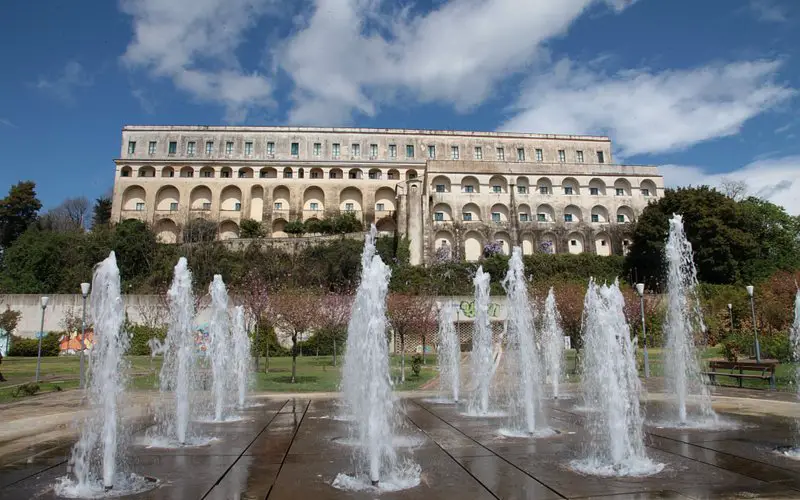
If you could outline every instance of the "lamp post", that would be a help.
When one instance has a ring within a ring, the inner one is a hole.
[[[760,363],[761,359],[760,352],[760,347],[756,323],[756,318],[754,304],[754,288],[751,284],[746,289],[750,299],[753,325],[755,344],[755,348],[756,362]]]
[[[732,304],[728,302],[727,306],[729,313],[730,325],[731,333],[733,333],[734,327],[734,323],[732,309]]]
[[[650,374],[649,359],[647,346],[646,322],[644,308],[644,284],[639,282],[636,286],[636,291],[640,298],[640,304],[643,338],[644,372],[645,378],[649,378]]]
[[[44,332],[44,326],[45,310],[48,304],[49,298],[45,296],[40,298],[42,311],[41,318],[41,325],[40,330],[38,334],[39,339],[38,343],[37,366],[36,365],[35,382],[38,384],[40,380],[41,351],[42,345],[42,339]]]
[[[85,363],[84,359],[85,355],[85,337],[86,315],[86,302],[90,289],[90,283],[83,282],[80,286],[83,299],[82,326],[80,344],[81,348],[80,355],[80,388],[85,388],[85,369],[84,367]]]

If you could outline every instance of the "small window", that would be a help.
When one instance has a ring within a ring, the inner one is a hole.
[[[616,188],[616,196],[623,196],[625,195],[625,191],[624,188]]]
[[[617,214],[617,222],[619,223],[623,223],[627,221],[625,221],[625,217],[623,214],[619,214],[618,216]]]
[[[573,215],[571,214],[565,214],[564,217],[564,221],[567,222],[573,222]]]
[[[590,187],[590,195],[596,196],[599,195],[599,188],[594,187]]]
[[[607,246],[606,240],[600,240],[600,245],[603,246]]]
[[[211,210],[211,203],[209,202],[204,202],[202,205],[202,210]]]
[[[233,147],[234,143],[231,141],[227,141],[225,145],[225,154],[227,155],[231,155],[233,152]]]
[[[592,214],[591,217],[591,222],[595,223],[599,223],[599,215],[597,214]]]
[[[442,212],[435,212],[434,215],[434,221],[440,222],[444,221],[444,213]]]
[[[378,154],[378,145],[376,144],[371,144],[370,147],[370,157],[374,159],[375,158],[377,158]]]
[[[310,203],[310,210],[314,211],[318,211],[319,209],[319,205],[317,202],[314,202]]]
[[[459,147],[457,146],[451,146],[451,156],[452,160],[458,160],[459,158]]]
[[[579,150],[577,151],[576,152],[576,158],[578,163],[583,163],[584,161],[584,156],[583,151]]]
[[[274,205],[274,209],[277,210],[282,210],[282,202],[275,202]]]
[[[275,151],[275,143],[271,141],[269,142],[267,142],[266,151],[268,155],[274,155]]]
[[[377,203],[376,205],[376,209],[379,213],[380,212],[384,211],[384,203]]]
[[[299,143],[295,142],[292,142],[290,146],[290,152],[291,156],[296,157],[300,156],[299,155]]]
[[[321,174],[320,176],[320,172],[314,171],[313,170],[310,174],[310,177],[313,179],[319,179],[323,178]]]
[[[477,160],[483,160],[482,147],[475,147],[474,150],[474,158]]]
[[[221,177],[224,178],[230,178],[231,172],[227,170],[223,170],[221,173]]]
[[[562,163],[566,161],[566,157],[565,150],[558,150],[558,154],[559,162],[563,162]]]
[[[435,159],[436,155],[436,150],[435,145],[429,145],[428,148],[428,158],[431,159]]]
[[[625,239],[624,241],[623,239],[623,247],[626,247],[630,245],[630,244],[629,240]]]
[[[352,171],[348,172],[348,178],[351,179],[358,179],[359,177],[359,172],[357,171]]]
[[[380,177],[380,172],[371,171],[369,172],[368,173],[368,178],[371,179],[379,179]],[[356,177],[352,177],[350,178],[354,178]],[[353,174],[355,173],[350,173]]]
[[[354,204],[352,203],[346,203],[345,206],[345,210],[349,212],[355,211],[354,210]]]
[[[435,187],[435,191],[438,193],[442,193],[446,192],[446,186],[443,184],[437,184]]]
[[[171,202],[170,205],[169,210],[173,212],[178,211],[178,203],[176,202]]]
[[[168,154],[171,155],[175,155],[177,151],[177,142],[175,141],[170,141],[168,147]]]
[[[474,186],[470,185],[466,185],[465,187],[464,185],[464,192],[467,193],[474,193]]]
[[[193,156],[195,155],[196,143],[195,141],[189,141],[187,144],[187,155],[189,156]]]
[[[240,202],[236,202],[234,205],[234,211],[241,211],[241,204]]]
[[[201,177],[208,178],[214,177],[213,176],[213,172],[211,171],[206,170],[206,171],[201,172]]]
[[[360,148],[360,144],[352,144],[351,147],[351,152],[352,156],[359,157],[360,157],[361,153]]]
[[[238,173],[238,177],[241,178],[246,178],[246,172],[242,171],[239,171]]]
[[[332,146],[332,156],[337,159],[340,155],[340,144],[338,143],[333,143]]]
[[[131,155],[135,154],[136,146],[136,141],[129,141],[128,146],[128,154]]]
[[[314,143],[312,152],[313,156],[317,157],[321,156],[321,143]]]
[[[472,213],[468,212],[464,212],[463,214],[462,212],[462,217],[463,221],[472,221]]]
[[[135,208],[136,211],[144,211],[145,209],[145,204],[142,202],[137,202]]]
[[[148,154],[152,155],[156,153],[157,142],[155,141],[150,141],[148,145]]]
[[[517,186],[517,193],[520,194],[527,194],[528,192],[527,186]]]
[[[649,189],[645,188],[641,188],[641,190],[642,196],[647,197],[651,196],[650,195],[650,193]]]
[[[205,151],[206,155],[212,155],[214,151],[214,145],[213,141],[207,141],[205,144]]]
[[[175,172],[173,171],[175,170],[170,169],[167,173],[167,177],[174,177]]]
[[[547,217],[545,213],[541,213],[537,214],[537,220],[540,222],[545,222],[547,221]]]
[[[542,149],[537,149],[535,150],[536,160],[538,162],[542,162],[543,160],[543,153]]]
[[[567,195],[572,195],[574,194],[572,186],[565,186],[564,189],[564,194]]]
[[[597,151],[597,162],[601,164],[605,162],[604,153],[603,151]]]
[[[413,171],[411,171],[407,173],[408,180],[409,179],[416,179],[417,177],[417,173]],[[414,188],[415,190],[415,187]]]
[[[494,212],[491,214],[492,220],[492,222],[498,223],[501,222],[501,214],[498,212]]]
[[[253,143],[251,142],[245,142],[245,156],[252,156]]]
[[[392,158],[396,158],[397,156],[397,149],[396,145],[392,144],[390,144],[389,147],[389,157]]]
[[[409,158],[414,158],[414,153],[415,153],[413,145],[407,145],[406,148],[406,157]]]
[[[570,246],[577,246],[577,240],[570,240]]]
[[[541,195],[545,195],[549,194],[549,190],[547,186],[539,186],[539,192]]]
[[[524,148],[517,148],[517,160],[520,161],[525,161],[525,152]]]
[[[122,170],[121,173],[121,177],[128,177],[130,176],[130,172],[127,170]]]
[[[497,149],[496,147],[496,152],[497,160],[502,161],[506,160],[505,159],[505,155],[504,148],[502,147],[498,147]]]
[[[501,193],[502,191],[502,186],[498,185],[493,185],[492,187],[492,191],[495,193]]]
[[[529,220],[529,215],[526,213],[520,213],[519,216],[519,220],[522,222],[528,222]]]
[[[290,170],[285,170],[283,173],[283,178],[286,178],[291,179],[293,176],[293,172]]]

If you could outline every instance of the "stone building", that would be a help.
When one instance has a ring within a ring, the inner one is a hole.
[[[626,166],[613,164],[610,138],[591,136],[386,129],[272,127],[125,126],[122,133],[122,149],[116,164],[112,221],[135,218],[150,222],[163,242],[179,242],[183,225],[192,218],[206,218],[218,224],[219,239],[237,239],[242,219],[259,221],[271,237],[285,237],[284,226],[290,221],[324,217],[348,211],[367,224],[375,222],[379,231],[409,237],[412,264],[428,263],[439,257],[478,260],[486,243],[498,242],[505,252],[517,244],[526,252],[624,254],[629,226],[648,203],[663,195],[663,180],[655,166]]]

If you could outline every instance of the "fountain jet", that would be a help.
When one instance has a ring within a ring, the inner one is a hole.
[[[232,332],[233,348],[234,354],[233,367],[236,378],[236,382],[238,398],[238,404],[240,408],[244,407],[249,383],[251,356],[251,342],[245,327],[245,315],[243,306],[237,306],[234,311]]]
[[[438,330],[439,340],[438,359],[440,375],[440,392],[442,397],[449,399],[456,403],[459,401],[460,379],[460,342],[452,318],[454,311],[454,305],[448,301],[443,304],[439,311],[439,325]]]
[[[209,330],[210,344],[206,352],[211,364],[213,381],[212,382],[212,399],[214,415],[214,420],[218,422],[224,421],[227,416],[226,412],[231,402],[230,397],[234,386],[233,379],[234,374],[229,359],[231,345],[230,340],[228,309],[228,294],[221,275],[214,275],[209,291],[211,296],[211,315],[209,323]]]
[[[470,364],[472,381],[475,385],[468,404],[468,415],[487,415],[489,411],[489,394],[494,371],[493,346],[492,334],[488,311],[490,297],[489,293],[490,281],[490,275],[484,272],[481,265],[477,271],[473,281],[475,289],[475,317],[473,325],[473,337]]]
[[[553,288],[551,287],[545,300],[544,309],[541,320],[541,327],[542,331],[541,335],[544,353],[543,357],[546,371],[546,377],[551,389],[551,394],[554,399],[558,399],[560,395],[560,382],[563,377],[564,363],[564,352],[565,348],[564,339],[564,333],[561,324],[561,318],[557,305]]]

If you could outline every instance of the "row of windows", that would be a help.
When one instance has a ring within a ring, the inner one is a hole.
[[[197,141],[188,141],[186,145],[186,156],[196,156]],[[332,143],[331,148],[331,158],[336,159],[341,157],[341,143]],[[474,146],[472,151],[474,160],[484,160],[483,146]],[[405,146],[405,158],[410,159],[416,158],[416,149],[414,145],[410,144]],[[361,157],[361,144],[353,143],[350,147],[350,157]],[[450,159],[459,160],[461,156],[460,146],[455,145],[450,147]],[[495,152],[495,159],[499,161],[506,161],[505,147],[496,147]],[[369,144],[369,159],[377,159],[379,154],[378,144]],[[253,142],[247,140],[244,144],[244,155],[248,157],[254,155]],[[215,151],[215,141],[205,141],[205,154],[210,157]],[[225,141],[224,146],[224,155],[234,155],[234,141]],[[317,157],[322,157],[322,143],[315,142],[312,148],[312,156]],[[398,158],[397,144],[388,144],[388,158]],[[299,158],[299,142],[292,142],[290,146],[290,156]],[[428,145],[427,150],[427,159],[437,159],[436,145]],[[177,141],[168,141],[168,155],[173,156],[177,154]],[[275,142],[266,142],[266,156],[275,156]],[[526,161],[526,149],[516,148],[516,161]],[[536,148],[534,152],[536,162],[546,161],[543,149]],[[128,155],[136,155],[137,141],[128,141]],[[148,155],[155,155],[157,148],[157,141],[148,141]],[[577,150],[575,154],[575,162],[584,164],[585,158],[583,150]],[[567,162],[566,150],[561,149],[557,151],[558,162]],[[605,163],[604,151],[595,151],[597,163]]]
[[[258,178],[278,178],[278,171],[273,168],[266,168],[259,170]],[[153,167],[140,167],[137,174],[138,177],[155,177],[156,172]],[[362,169],[355,168],[349,170],[346,175],[347,179],[364,179]],[[200,178],[215,178],[215,170],[211,167],[202,167],[199,172]],[[237,178],[252,178],[256,175],[251,168],[241,168],[237,173]],[[345,179],[345,173],[340,169],[335,168],[328,172],[328,179]],[[318,168],[312,168],[308,173],[308,179],[324,179],[324,172]],[[372,169],[367,172],[367,177],[372,180],[383,180],[383,172],[378,169]],[[185,167],[179,170],[179,177],[188,178],[194,177],[194,167]],[[287,166],[281,173],[281,177],[285,179],[292,179],[295,175],[295,170]],[[223,167],[220,172],[220,178],[232,178],[233,170],[229,167]],[[161,177],[175,177],[175,170],[171,167],[165,167],[161,173]],[[392,169],[387,174],[387,180],[400,180],[400,174],[398,170]],[[120,177],[131,177],[133,172],[130,167],[123,167],[120,172]],[[406,180],[417,178],[417,173],[414,169],[406,171]],[[297,178],[302,179],[306,177],[306,169],[300,168],[296,172]]]
[[[540,195],[550,195],[554,194],[551,186],[546,185],[542,185],[537,187]],[[463,185],[461,193],[473,194],[476,192],[474,185]],[[563,195],[573,195],[577,194],[572,186],[563,186]],[[529,194],[528,186],[517,185],[517,194]],[[445,184],[435,184],[435,190],[438,194],[447,192]],[[590,195],[597,196],[601,195],[600,188],[594,187],[589,187]],[[492,185],[492,193],[504,193],[503,186],[499,185]],[[627,196],[625,188],[615,188],[615,196]],[[647,197],[651,196],[650,189],[641,187],[640,191],[642,196]]]
[[[317,202],[309,202],[309,211],[321,211],[320,204]],[[145,202],[137,202],[135,205],[134,211],[139,212],[145,212]],[[348,203],[350,202],[344,204],[344,211],[349,212],[355,212],[355,203]],[[175,212],[179,211],[179,205],[176,201],[169,204],[169,212]],[[383,203],[376,203],[375,210],[379,212],[383,212],[386,211],[386,205]],[[212,207],[211,202],[204,202],[201,206],[200,210],[206,211],[210,211]],[[275,211],[280,211],[284,210],[283,202],[275,202],[273,206]],[[233,211],[241,211],[241,202],[235,202],[233,206]]]
[[[491,221],[495,223],[499,223],[503,222],[502,215],[500,212],[491,212]],[[536,222],[552,222],[546,213],[538,213],[536,216]],[[444,212],[434,212],[434,222],[444,222],[446,221]],[[519,222],[532,222],[533,220],[528,213],[519,213]],[[467,222],[475,221],[471,212],[462,212],[462,221]],[[564,222],[570,223],[573,222],[578,222],[573,214],[564,214]],[[600,219],[600,214],[591,214],[591,223],[598,223],[605,222]],[[624,214],[618,214],[616,219],[618,223],[623,223],[630,222]]]

